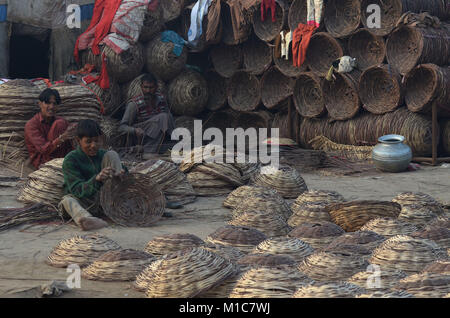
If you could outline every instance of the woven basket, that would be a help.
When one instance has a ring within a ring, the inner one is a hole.
[[[258,163],[246,162],[248,163],[235,163],[234,166],[240,171],[241,175],[241,179],[243,183],[247,183],[251,178],[254,174],[258,173],[258,172],[260,168],[260,164]],[[254,118],[259,116],[252,116]]]
[[[319,76],[324,77],[326,76],[328,72],[330,67],[334,61],[343,56],[343,50],[341,46],[337,40],[327,33],[323,32],[319,32],[314,34],[311,38],[306,55],[306,62],[312,72]]]
[[[228,195],[226,199],[224,200],[223,205],[228,208],[233,209],[239,207],[243,200],[247,198],[252,197],[256,195],[261,194],[275,195],[276,191],[272,189],[266,187],[256,186],[251,186],[245,185],[238,188]]]
[[[224,281],[220,284],[216,286],[197,296],[199,298],[229,298],[229,296],[236,284],[242,276],[244,272],[243,272],[241,268],[238,268],[234,274],[230,276]]]
[[[445,274],[443,273],[422,273],[418,274],[414,274],[403,279],[399,281],[393,290],[403,290],[412,295],[418,298],[441,298],[447,295],[450,291],[450,273]]]
[[[426,266],[423,270],[423,272],[438,273],[450,273],[450,260],[438,260]]]
[[[307,24],[307,2],[306,2],[302,0],[293,0],[289,10],[288,17],[289,30],[293,31],[297,28],[299,23],[306,24]]]
[[[275,0],[275,22],[272,22],[271,14],[266,14],[266,18],[262,22],[261,16],[261,12],[258,10],[255,11],[253,19],[253,28],[256,35],[262,40],[268,42],[274,40],[287,25],[288,19],[289,8],[287,0]]]
[[[409,73],[416,65],[426,63],[433,63],[439,65],[445,65],[449,63],[450,45],[448,38],[448,33],[450,29],[450,25],[446,24],[441,29],[427,28],[422,28],[410,26],[401,26],[395,29],[390,35],[386,43],[387,53],[387,60],[391,66],[399,71],[403,75]]]
[[[146,267],[156,259],[151,255],[141,251],[127,249],[125,250],[110,251],[104,254],[87,267],[82,270],[82,277],[90,280],[107,281],[131,281],[135,280],[137,275]]]
[[[261,99],[264,105],[269,109],[273,109],[280,105],[283,101],[290,97],[293,93],[294,85],[295,84],[294,80],[290,78],[285,76],[274,67],[272,67],[264,73],[261,79],[261,83],[260,87],[261,91]]]
[[[155,75],[159,79],[165,81],[169,81],[173,79],[182,72],[185,67],[186,61],[187,63],[188,52],[186,47],[184,47],[180,56],[176,56],[173,52],[174,44],[170,42],[161,42],[161,35],[157,35],[154,39],[146,44],[145,49],[145,66],[147,71]]]
[[[208,87],[208,101],[206,105],[206,108],[211,111],[216,111],[220,109],[226,105],[227,99],[227,89],[228,83],[227,79],[221,76],[215,71],[212,70],[205,73],[205,79],[207,83]]]
[[[251,128],[266,128],[270,131],[274,117],[270,112],[262,110],[258,111],[248,112],[240,112],[236,114],[237,118],[237,126],[242,128],[246,130],[246,129]]]
[[[377,291],[365,294],[358,295],[356,298],[414,298],[414,296],[404,291],[396,291],[388,290],[386,291]]]
[[[205,243],[205,244],[201,246],[201,247],[222,257],[229,260],[234,263],[237,263],[239,259],[241,259],[245,254],[239,250],[239,249],[232,246],[228,246],[217,244]]]
[[[334,222],[343,228],[346,232],[353,232],[361,229],[362,226],[372,219],[379,217],[391,217],[396,218],[400,214],[401,206],[395,203],[386,201],[363,200],[361,201],[353,201],[344,203],[340,203],[329,206],[329,212]]]
[[[243,54],[242,47],[237,45],[236,46],[224,45],[220,45],[212,47],[210,54],[210,58],[216,72],[223,77],[227,78],[231,78],[241,67],[243,62]]]
[[[186,71],[178,75],[174,80],[170,82],[168,89],[168,100],[171,107],[171,111],[176,115],[194,116],[197,115],[203,111],[208,101],[208,85],[207,83],[201,74],[195,71]]]
[[[191,136],[194,136],[194,121],[197,120],[201,120],[201,119],[189,116],[180,116],[175,118],[175,127],[178,128],[187,128]]]
[[[195,191],[197,196],[218,196],[227,195],[234,190],[235,186],[224,180],[220,179],[213,175],[199,171],[192,171],[187,174],[187,181],[191,184]]]
[[[259,75],[265,72],[269,68],[272,63],[272,48],[265,42],[260,40],[255,37],[252,37],[242,45],[243,57],[243,66],[245,71],[251,74],[255,75]]]
[[[282,237],[271,238],[266,240],[257,245],[253,251],[253,253],[273,254],[280,255],[284,255],[292,257],[296,262],[300,262],[313,253],[314,249],[307,243],[301,240],[294,237],[289,237],[286,236]]]
[[[209,114],[206,119],[202,123],[204,129],[212,128],[216,128],[220,129],[222,133],[226,136],[226,128],[232,128],[237,127],[237,116],[236,111],[230,108],[225,108],[225,109],[213,112]]]
[[[311,282],[309,278],[295,269],[290,268],[272,268],[263,267],[259,268],[255,268],[248,271],[239,279],[230,295],[230,298],[286,298],[291,297],[297,289]]]
[[[275,53],[276,47],[273,48],[273,60],[275,65],[274,66],[284,75],[288,77],[295,78],[297,78],[302,72],[306,72],[308,68],[306,63],[304,63],[299,67],[294,66],[293,63],[292,46],[292,42],[289,46],[289,54],[288,59],[281,57],[279,58],[275,57]]]
[[[240,111],[252,111],[256,109],[260,103],[261,100],[260,83],[259,79],[255,76],[247,73],[243,71],[239,71],[234,74],[231,79],[228,88],[228,103],[233,110]]]
[[[358,272],[366,269],[368,263],[358,254],[338,252],[316,252],[308,257],[299,265],[298,269],[309,277],[314,280],[327,282],[334,281],[341,281],[349,278]]]
[[[324,22],[327,30],[329,34],[336,38],[343,38],[353,33],[359,27],[360,23],[360,15],[361,13],[360,0],[343,0],[345,1],[330,0],[325,7]]]
[[[343,246],[354,245],[358,245],[370,251],[374,250],[377,247],[386,240],[386,238],[374,232],[368,231],[355,231],[357,232],[346,233],[336,238],[329,244],[327,248],[328,250],[339,249]]]
[[[71,264],[76,264],[82,267],[86,266],[93,262],[102,255],[107,252],[121,250],[121,248],[117,243],[102,235],[96,233],[87,235],[79,236],[78,235],[60,242],[53,249],[46,261],[47,264],[56,267],[66,267]]]
[[[367,29],[360,29],[350,36],[348,43],[348,47],[349,55],[356,59],[357,65],[361,70],[365,70],[370,67],[382,64],[385,58],[386,54],[386,46],[383,37],[377,36],[373,34]]]
[[[450,231],[449,229],[444,227],[433,226],[429,225],[431,226],[427,226],[424,230],[413,233],[410,235],[413,237],[431,240],[438,244],[440,246],[445,249],[450,249]]]
[[[149,176],[138,173],[132,173],[121,179],[119,178],[111,179],[105,182],[101,189],[100,196],[101,205],[105,214],[116,223],[124,226],[139,227],[144,227],[152,225],[161,218],[165,208],[165,198],[160,188]]]
[[[322,83],[322,92],[324,99],[326,108],[330,117],[336,120],[345,120],[350,119],[356,115],[359,112],[361,104],[358,93],[358,85],[361,72],[356,69],[349,73],[335,73],[336,80],[328,81],[324,80]]]
[[[435,199],[431,196],[427,194],[420,192],[404,192],[397,195],[392,201],[399,204],[403,207],[405,205],[419,205],[429,209],[434,213],[438,215],[444,215],[444,210],[441,204]]]
[[[297,238],[309,244],[315,249],[320,249],[324,248],[330,244],[336,237],[341,235],[345,233],[345,231],[337,225],[330,222],[324,221],[313,222],[303,223],[296,227],[290,232],[288,236]]]
[[[345,202],[345,198],[337,192],[333,191],[321,190],[312,190],[305,192],[297,197],[297,198],[291,206],[292,209],[294,209],[305,204],[328,204]]]
[[[271,268],[276,267],[276,268],[287,267],[295,267],[297,263],[295,259],[290,256],[273,254],[255,253],[257,254],[249,254],[240,258],[237,264],[242,268],[247,270],[252,268],[265,267]]]
[[[384,270],[382,269],[378,271],[362,271],[354,275],[348,279],[348,282],[359,286],[366,289],[371,292],[382,291],[387,291],[393,288],[399,281],[407,276],[404,272],[397,270]],[[377,274],[375,280],[374,278],[374,274]]]
[[[309,204],[295,205],[295,202],[291,207],[293,213],[288,220],[288,224],[292,227],[298,226],[304,223],[322,221],[332,221],[329,213],[327,209],[325,204],[317,204],[311,203]]]
[[[403,203],[401,212],[398,218],[399,220],[413,224],[420,228],[424,226],[432,221],[437,218],[437,214],[434,213],[429,207],[425,207],[421,205],[416,205],[412,204],[408,205]]]
[[[243,185],[242,182],[240,173],[238,169],[234,165],[226,163],[204,163],[192,169],[194,171],[201,172],[212,176],[221,180],[223,180],[231,185],[238,187]]]
[[[252,251],[254,247],[266,239],[266,236],[261,232],[255,229],[241,226],[226,225],[217,229],[217,230],[210,234],[208,236],[205,241],[211,243],[219,245],[232,246],[237,248],[246,254]]]
[[[162,262],[162,259],[158,259],[151,263],[146,267],[136,276],[136,280],[133,282],[132,287],[138,291],[143,292],[147,291],[148,283],[148,277],[153,274],[152,273],[155,268]]]
[[[313,73],[308,72],[306,73],[301,73],[296,80],[293,92],[293,100],[296,108],[299,114],[304,117],[310,118],[314,118],[322,116],[326,112],[325,103],[322,93],[321,84],[321,79]]]
[[[234,217],[246,212],[253,211],[260,212],[268,212],[276,214],[280,216],[285,220],[286,220],[291,216],[292,212],[287,204],[279,194],[269,193],[258,193],[243,199],[239,205],[231,212]]]
[[[388,65],[384,64],[385,65],[374,66],[367,69],[361,74],[358,90],[361,101],[365,109],[374,114],[382,114],[393,111],[403,103],[402,79],[400,75]]]
[[[328,247],[328,246],[322,249],[322,251],[326,252],[344,254],[350,254],[358,257],[365,261],[367,261],[370,259],[372,252],[371,250],[364,246],[356,244],[341,244],[337,246],[332,248]]]
[[[200,238],[192,234],[184,233],[177,233],[175,234],[171,234],[163,235],[155,237],[150,241],[147,244],[144,251],[151,254],[159,256],[179,251],[187,248],[196,247],[203,245],[205,243]]]
[[[271,212],[263,211],[250,211],[242,213],[235,216],[228,224],[238,226],[243,226],[250,227],[256,229],[260,231],[269,237],[273,237],[286,235],[290,232],[290,228],[283,217],[277,214]]]
[[[193,247],[195,248],[188,249],[163,256],[161,260],[147,271],[146,279],[147,285],[146,296],[149,298],[190,298],[200,294],[218,285],[236,272],[235,266],[229,261],[203,248]]]
[[[159,33],[164,30],[165,26],[164,23],[163,8],[164,4],[160,4],[156,6],[155,10],[147,10],[145,16],[139,39],[139,41],[144,43],[149,41]]]
[[[439,259],[446,258],[447,254],[445,250],[441,248],[434,242],[430,240],[415,238],[403,235],[398,235],[387,240],[375,249],[370,260],[371,264],[377,264],[386,270],[389,269],[396,269],[404,271],[407,274],[412,274],[417,273],[424,269],[426,265]]]
[[[361,231],[371,231],[383,236],[389,238],[393,237],[397,235],[410,235],[419,229],[414,225],[397,219],[391,218],[379,217],[381,218],[376,218],[371,220],[361,227]]]
[[[334,282],[332,283],[315,283],[300,288],[293,296],[293,298],[354,298],[361,294],[367,292],[362,288],[357,285],[345,282]]]
[[[407,74],[405,82],[406,91],[405,100],[407,106],[410,111],[431,114],[432,108],[432,104],[436,103],[438,111],[438,115],[444,117],[450,117],[450,108],[449,104],[450,96],[450,89],[447,88],[450,86],[450,66],[439,67],[433,64],[422,64],[413,69],[410,73]]]
[[[182,11],[185,6],[186,0],[173,0],[169,1],[161,1],[160,4],[163,14],[163,18],[164,22],[169,22],[175,20],[180,16]]]

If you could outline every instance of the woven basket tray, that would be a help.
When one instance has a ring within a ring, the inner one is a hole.
[[[366,223],[362,228],[361,226],[361,231],[371,231],[383,236],[387,238],[390,238],[397,235],[409,235],[417,231],[419,229],[415,225],[402,221],[398,219],[390,218],[375,218]]]
[[[291,207],[292,211],[293,212],[288,221],[288,224],[293,227],[299,226],[303,223],[313,222],[320,221],[332,221],[329,213],[327,207],[326,209],[326,204],[314,203],[298,205],[293,203]]]
[[[260,83],[259,79],[255,76],[242,71],[237,72],[231,77],[228,88],[228,103],[233,110],[240,111],[252,111],[256,109],[260,103],[261,98]]]
[[[310,118],[314,118],[322,116],[326,112],[325,103],[322,93],[321,83],[322,79],[311,72],[304,72],[299,75],[295,83],[293,94],[293,100],[296,108],[299,114],[304,117]]]
[[[359,245],[371,251],[373,250],[386,240],[386,238],[374,232],[368,231],[355,231],[357,232],[346,233],[336,238],[329,244],[327,248],[332,249],[339,248],[339,246],[352,245]]]
[[[413,224],[420,228],[431,222],[436,219],[437,219],[438,215],[434,213],[432,209],[429,207],[417,204],[403,204],[401,212],[398,218],[399,220]]]
[[[314,249],[307,243],[299,239],[285,236],[285,237],[270,238],[264,241],[257,245],[253,251],[253,253],[263,253],[283,255],[289,256],[293,258],[296,262],[300,262],[313,253]]]
[[[357,273],[347,280],[348,282],[359,286],[366,289],[371,292],[378,291],[385,291],[389,290],[395,286],[399,281],[407,276],[404,272],[397,270],[384,270],[381,268],[380,272],[375,272],[376,270],[374,269],[370,271],[368,270]],[[374,274],[377,273],[376,279],[374,279]]]
[[[438,273],[450,273],[450,260],[446,260],[442,259],[444,260],[438,260],[426,266],[423,270],[423,272]]]
[[[239,249],[232,246],[228,246],[217,244],[205,243],[205,244],[201,246],[201,247],[222,257],[229,260],[234,263],[235,263],[245,255],[244,253],[239,250]]]
[[[422,230],[411,234],[411,236],[419,238],[428,239],[433,241],[443,248],[445,249],[449,249],[450,247],[450,231],[448,227],[443,227],[433,226],[431,225],[426,227]]]
[[[238,188],[228,195],[226,199],[224,200],[223,205],[228,208],[233,209],[239,206],[245,198],[254,196],[260,194],[267,194],[272,195],[277,194],[275,190],[265,187],[244,185]]]
[[[333,223],[325,221],[316,221],[318,222],[303,223],[293,229],[289,234],[290,237],[294,237],[299,239],[311,245],[315,249],[321,249],[329,245],[336,237],[341,235],[345,233],[343,229]]]
[[[88,234],[90,235],[76,236],[62,241],[55,247],[53,249],[46,261],[47,264],[56,267],[65,267],[71,264],[76,264],[82,267],[87,265],[95,261],[99,257],[105,253],[111,251],[120,250],[121,248],[117,243],[102,235],[98,234]]]
[[[428,208],[438,215],[444,214],[444,210],[441,204],[431,196],[427,194],[419,192],[414,193],[412,192],[405,192],[397,195],[392,201],[397,203],[401,205],[401,206],[406,205],[421,205]]]
[[[180,251],[184,249],[203,245],[204,244],[203,240],[196,236],[192,234],[184,233],[177,233],[175,234],[171,234],[163,235],[155,237],[150,241],[147,244],[144,250],[146,252],[158,256]]]
[[[272,49],[266,42],[262,41],[255,37],[252,37],[242,45],[243,55],[243,66],[245,71],[250,73],[254,75],[259,75],[265,72],[269,68],[272,63]]]
[[[386,48],[384,38],[373,34],[367,29],[360,29],[350,36],[348,43],[348,47],[349,55],[356,59],[358,66],[361,70],[365,70],[370,67],[382,64],[385,58],[386,52]]]
[[[260,231],[269,237],[273,237],[287,235],[291,229],[286,222],[283,217],[277,214],[271,212],[263,211],[247,211],[249,212],[240,213],[233,218],[228,224],[238,226],[242,226],[251,227],[256,229]]]
[[[275,22],[272,22],[271,11],[262,22],[261,15],[261,10],[256,10],[254,14],[253,21],[253,28],[256,35],[262,40],[268,42],[273,41],[287,25],[288,20],[289,6],[287,0],[275,0]]]
[[[280,215],[284,220],[288,220],[292,213],[289,207],[280,195],[271,193],[267,194],[260,194],[262,193],[248,197],[242,200],[241,204],[231,212],[234,217],[240,214],[251,211],[262,211],[269,212]]]
[[[241,251],[247,254],[253,250],[255,246],[264,241],[267,237],[261,232],[255,229],[247,227],[228,225],[216,229],[213,233],[209,234],[205,241],[211,243],[219,245],[232,246],[237,248]]]
[[[342,38],[348,36],[354,32],[358,28],[360,24],[360,20],[361,8],[359,0],[346,0],[342,1],[334,0],[330,0],[325,7],[324,17],[324,21],[326,28],[330,35],[336,38]]]
[[[241,46],[236,46],[220,45],[215,47],[211,49],[210,58],[213,64],[215,71],[220,75],[225,78],[230,78],[241,68],[243,61],[243,52]]]
[[[359,295],[365,292],[365,290],[357,285],[345,282],[334,282],[332,283],[314,283],[300,288],[293,296],[293,298],[354,298]]]
[[[403,290],[411,294],[416,297],[421,298],[441,298],[450,293],[450,273],[445,274],[443,273],[422,273],[418,274],[414,274],[403,279],[399,281],[393,290]]]

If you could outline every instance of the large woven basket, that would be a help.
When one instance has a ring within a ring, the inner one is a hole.
[[[163,12],[163,6],[165,5],[159,3],[154,10],[147,10],[145,16],[139,39],[139,41],[144,43],[149,41],[155,36],[159,33],[165,28]]]
[[[361,294],[365,293],[365,289],[357,285],[345,282],[331,282],[329,283],[314,283],[300,288],[293,296],[293,298],[354,298]]]
[[[177,233],[175,234],[171,234],[163,235],[155,237],[150,241],[147,244],[144,251],[151,254],[159,256],[179,251],[188,248],[200,246],[204,245],[204,241],[198,237],[192,234],[184,233]]]
[[[245,256],[245,254],[237,248],[236,248],[232,246],[227,246],[219,244],[205,243],[205,244],[201,246],[201,247],[222,257],[229,260],[233,263],[237,263],[241,258]]]
[[[147,285],[146,296],[149,298],[190,298],[200,294],[218,285],[235,273],[236,268],[230,261],[202,248],[195,247],[163,256],[161,260],[147,271],[146,279]]]
[[[365,70],[370,67],[382,64],[385,58],[386,52],[386,46],[383,37],[377,36],[373,34],[367,29],[360,29],[350,36],[348,43],[348,49],[349,55],[356,59],[357,65],[361,70]]]
[[[435,226],[429,225],[424,230],[415,232],[411,234],[411,236],[424,239],[428,239],[433,241],[443,248],[446,249],[450,249],[450,231],[448,228],[444,227]]]
[[[233,128],[237,127],[237,112],[231,108],[227,107],[221,110],[212,112],[208,114],[206,118],[202,123],[204,129],[213,128],[218,128],[222,132],[225,137],[226,135],[226,128]]]
[[[319,190],[312,190],[305,192],[298,196],[291,206],[292,210],[305,204],[328,204],[345,202],[345,198],[342,195],[335,191]]]
[[[212,48],[210,54],[210,58],[216,72],[223,77],[227,78],[231,78],[239,69],[240,71],[243,61],[243,54],[242,47],[239,45],[234,46],[224,45],[219,45]]]
[[[257,254],[249,254],[239,259],[237,263],[240,267],[247,270],[252,268],[263,267],[279,267],[277,268],[286,267],[296,267],[297,263],[295,259],[290,256],[285,255],[273,254],[255,253]]]
[[[360,78],[358,90],[361,101],[365,109],[374,114],[383,114],[392,111],[403,104],[403,99],[402,78],[397,72],[388,65],[382,65],[370,67],[363,72]]]
[[[293,229],[289,234],[290,237],[294,237],[299,239],[309,244],[315,249],[320,249],[324,248],[330,244],[335,238],[345,233],[343,229],[333,223],[325,221],[317,221],[315,222],[303,223]]]
[[[299,114],[304,117],[311,118],[320,117],[326,112],[325,103],[322,93],[321,83],[322,79],[317,76],[313,73],[309,72],[305,72],[300,74],[296,80],[293,92],[293,100],[296,108]]]
[[[336,250],[343,246],[352,245],[358,245],[371,251],[373,250],[386,240],[386,238],[374,232],[368,231],[355,231],[357,232],[346,233],[336,238],[328,245],[327,249],[331,250],[336,249]]]
[[[307,63],[303,63],[300,68],[293,65],[293,57],[292,53],[289,53],[288,58],[288,59],[281,57],[279,58],[275,56],[275,52],[276,48],[275,46],[273,49],[274,50],[273,55],[274,66],[284,75],[288,77],[295,78],[299,76],[302,72],[306,72],[308,68]],[[289,46],[288,52],[292,52],[292,42]]]
[[[360,15],[361,13],[360,0],[346,0],[342,1],[334,0],[330,0],[325,7],[324,22],[327,30],[329,34],[336,38],[342,38],[348,36],[354,32],[359,27],[360,23]]]
[[[231,246],[235,247],[245,253],[251,252],[254,248],[257,245],[263,241],[267,238],[263,233],[255,229],[241,226],[226,225],[217,229],[213,233],[209,234],[205,241],[211,243],[220,245]]]
[[[450,260],[446,259],[448,260],[438,260],[426,266],[423,270],[423,272],[440,273],[450,273]]]
[[[186,2],[186,0],[172,0],[170,1],[162,1],[161,0],[160,5],[162,8],[163,14],[163,18],[164,22],[169,22],[177,19],[181,14]]]
[[[124,250],[110,251],[102,255],[91,264],[82,270],[82,277],[90,280],[107,281],[132,281],[136,279],[136,277],[141,271],[155,260],[153,256],[144,252],[130,249],[126,249]]]
[[[139,227],[144,227],[149,226],[160,220],[165,209],[165,198],[160,188],[149,176],[138,173],[131,173],[123,178],[117,178],[111,179],[105,182],[101,189],[100,196],[101,205],[105,214],[116,223],[124,226]]]
[[[191,184],[195,191],[197,196],[215,196],[228,195],[236,187],[226,181],[208,173],[203,172],[199,171],[192,171],[187,174],[187,181]]]
[[[208,101],[206,105],[206,108],[211,111],[216,111],[220,109],[226,105],[227,99],[227,89],[228,83],[227,79],[218,74],[216,71],[210,70],[205,75],[205,79],[207,83],[208,87]]]
[[[168,100],[173,114],[178,115],[193,116],[197,115],[203,111],[208,101],[208,84],[201,74],[195,71],[184,71],[171,81],[168,88]]]
[[[269,112],[264,110],[259,111],[245,112],[241,112],[237,113],[237,126],[242,128],[246,130],[246,129],[251,128],[265,128],[268,130],[268,134],[270,134],[270,129],[272,125],[274,118],[273,114]]]
[[[234,74],[231,79],[228,88],[228,103],[230,107],[237,111],[252,111],[256,109],[260,103],[261,100],[260,83],[259,79],[255,76],[250,74],[243,71],[239,71]]]
[[[146,44],[145,49],[145,66],[147,71],[153,74],[158,78],[164,81],[170,81],[184,70],[188,54],[186,46],[184,47],[180,56],[175,55],[173,52],[174,44],[170,42],[161,42],[161,35],[157,35],[154,39]]]
[[[353,232],[358,230],[369,221],[378,217],[390,217],[397,218],[401,210],[401,205],[391,202],[386,201],[364,200],[360,201],[354,201],[336,204],[329,206],[329,212],[333,220],[333,222],[339,225],[348,232]]]
[[[441,298],[447,295],[450,291],[450,273],[422,273],[418,274],[414,274],[403,279],[399,281],[393,290],[403,290],[412,295],[418,298]]]
[[[302,0],[293,0],[289,10],[288,17],[289,30],[293,31],[297,28],[299,23],[306,24],[307,24],[307,2],[306,2]]]
[[[280,255],[284,255],[292,257],[296,262],[300,262],[313,253],[314,249],[307,243],[295,237],[290,237],[284,236],[282,237],[270,238],[264,241],[257,245],[253,251],[253,253],[273,254]]]
[[[382,291],[386,291],[392,289],[399,281],[407,276],[404,272],[397,270],[386,270],[374,268],[372,269],[359,272],[354,275],[347,280],[348,282],[359,286],[366,289],[371,292]],[[376,273],[376,278],[374,279],[375,275]]]
[[[136,279],[132,285],[132,287],[138,291],[143,292],[147,291],[148,283],[148,278],[152,273],[155,268],[162,262],[162,259],[158,259],[151,263],[140,272],[136,277]]]
[[[393,237],[397,235],[410,235],[418,230],[418,229],[415,225],[402,221],[398,219],[387,217],[380,217],[371,220],[361,227],[361,231],[371,231],[383,236],[389,238]]]
[[[331,248],[328,246],[322,249],[322,251],[340,254],[348,254],[352,255],[357,256],[363,260],[367,261],[370,259],[372,252],[371,250],[364,246],[356,244],[341,244],[339,245]]]
[[[276,214],[280,216],[286,221],[291,216],[292,212],[287,204],[284,200],[279,194],[275,193],[258,193],[243,199],[237,207],[232,210],[231,214],[235,217],[243,213],[252,211],[261,212],[267,212]]]
[[[210,289],[205,292],[198,295],[197,297],[200,298],[229,298],[229,296],[236,284],[242,276],[244,272],[241,268],[237,268],[237,269],[234,274],[230,276],[220,284]]]
[[[249,211],[247,212],[241,213],[235,216],[228,224],[232,225],[241,226],[251,227],[256,229],[260,231],[269,237],[273,237],[286,235],[289,233],[290,229],[285,219],[281,216],[277,214],[271,212],[263,211]]]
[[[407,204],[403,204],[401,212],[398,219],[402,221],[411,223],[415,225],[420,228],[426,225],[437,218],[439,216],[433,212],[429,207],[425,207],[421,205]]]
[[[295,202],[291,207],[293,213],[288,220],[288,224],[293,227],[299,226],[304,223],[322,221],[332,221],[331,217],[327,209],[325,204],[317,204],[311,203],[309,204],[295,205]]]
[[[107,252],[121,250],[121,247],[114,241],[102,235],[96,233],[87,235],[79,236],[78,235],[60,242],[53,249],[46,261],[47,264],[56,267],[66,267],[71,264],[76,264],[83,267],[93,262],[102,255]]]
[[[275,0],[275,22],[272,22],[271,12],[265,16],[267,17],[262,22],[261,16],[261,12],[258,10],[255,11],[253,19],[253,28],[256,35],[262,40],[268,42],[273,41],[287,25],[288,20],[289,6],[287,0]]]
[[[404,192],[397,195],[392,201],[398,203],[403,207],[405,205],[419,205],[425,207],[429,209],[434,213],[438,215],[444,215],[444,210],[441,204],[435,199],[431,196],[427,194],[420,192]]]
[[[324,77],[326,76],[328,72],[330,67],[334,61],[343,56],[343,50],[339,42],[327,33],[323,32],[319,32],[314,34],[311,38],[306,55],[306,62],[312,72],[319,76]]]
[[[249,162],[245,163],[236,163],[234,164],[236,168],[240,171],[241,175],[241,180],[245,183],[247,183],[251,178],[254,174],[258,173],[258,172],[260,168],[260,164],[258,163]],[[260,114],[255,114],[258,116],[251,116],[254,118],[258,118]],[[265,116],[260,116],[263,117]]]
[[[423,270],[425,266],[439,259],[446,258],[447,256],[446,250],[441,248],[436,243],[430,240],[422,239],[404,235],[398,235],[387,240],[375,249],[370,260],[371,263],[379,265],[386,270],[387,269],[396,269],[401,270],[408,274],[412,274],[417,273]]]
[[[268,187],[254,186],[245,185],[238,188],[228,195],[226,199],[224,200],[223,205],[228,208],[232,209],[236,208],[241,204],[244,199],[260,194],[267,194],[272,195],[276,194],[276,191]]]
[[[260,75],[268,69],[272,63],[272,48],[265,42],[260,40],[255,37],[252,37],[242,45],[243,57],[243,66],[245,71],[250,73],[254,75]]]
[[[261,79],[261,83],[260,87],[261,91],[261,99],[266,108],[270,109],[274,109],[293,94],[293,92],[295,81],[291,78],[287,77],[280,72],[277,68],[273,67],[264,73]]]

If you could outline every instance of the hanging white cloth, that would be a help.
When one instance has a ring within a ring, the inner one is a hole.
[[[188,33],[188,43],[195,47],[197,44],[199,39],[203,32],[202,27],[203,18],[207,13],[209,7],[213,0],[198,0],[194,6],[191,12],[191,22],[190,27]]]

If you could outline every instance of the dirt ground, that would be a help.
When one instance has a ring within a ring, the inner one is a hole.
[[[0,297],[33,297],[32,293],[26,290],[53,280],[65,280],[69,275],[65,270],[48,266],[44,262],[51,250],[60,240],[68,238],[76,234],[84,234],[73,224],[61,225],[55,223],[43,225],[25,225],[0,232]],[[324,176],[316,172],[303,171],[302,175],[309,189],[318,189],[339,191],[347,200],[363,199],[390,200],[400,192],[409,191],[426,193],[445,203],[450,202],[450,167],[445,166],[425,167],[417,171],[396,174],[384,173],[375,173],[347,176]],[[152,227],[146,228],[126,228],[114,225],[98,231],[117,242],[124,248],[143,249],[147,242],[156,235],[174,233],[192,233],[204,239],[210,233],[219,227],[225,225],[230,218],[230,212],[222,206],[223,197],[200,198],[194,203],[187,205],[182,210],[173,210],[173,217],[163,219]],[[134,297],[144,297],[144,294],[135,291],[129,283],[99,282],[82,279],[81,288],[72,290],[60,297],[117,297],[121,298]],[[15,200],[18,188],[0,183],[0,207],[18,207],[23,205]],[[0,175],[10,175],[5,171],[0,171]]]

